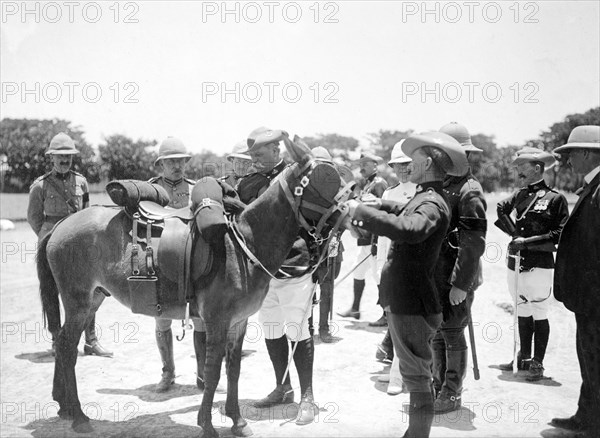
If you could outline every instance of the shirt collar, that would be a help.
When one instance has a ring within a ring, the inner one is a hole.
[[[543,188],[546,188],[546,185],[544,180],[542,177],[542,179],[527,186],[527,189],[531,192],[537,191]]]
[[[180,184],[183,180],[183,178],[178,179],[176,180],[172,180],[165,177],[163,177],[165,182],[172,187],[174,187]]]
[[[443,181],[430,181],[420,184],[419,183],[416,187],[416,193],[420,193],[421,192],[426,191],[431,188],[432,189],[439,193],[442,193],[443,189]]]
[[[68,178],[70,174],[70,170],[65,173],[60,173],[55,169],[53,169],[53,173],[55,177],[63,181],[66,181]]]

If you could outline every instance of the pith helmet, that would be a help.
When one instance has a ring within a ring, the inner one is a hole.
[[[483,150],[476,147],[472,144],[471,137],[469,132],[465,126],[456,122],[451,122],[441,127],[439,131],[449,135],[455,139],[464,147],[465,151],[472,152],[483,152]]]
[[[403,152],[401,147],[405,140],[406,139],[402,139],[394,145],[388,164],[391,168],[393,164],[398,163],[408,163],[413,160],[405,154]]]
[[[234,145],[233,150],[230,154],[227,155],[227,160],[231,161],[235,158],[237,158],[245,160],[251,160],[251,157],[244,152],[247,152],[248,148],[246,141],[240,141]]]
[[[329,164],[333,164],[333,160],[332,157],[329,152],[325,148],[321,146],[317,146],[311,150],[315,160],[316,160],[329,163]]]
[[[409,137],[403,142],[401,147],[403,152],[411,158],[417,149],[426,146],[430,146],[438,148],[447,153],[451,160],[452,166],[448,169],[444,169],[448,175],[457,176],[462,176],[468,171],[469,165],[466,155],[465,149],[459,144],[457,140],[447,134],[433,131],[424,133],[414,134]]]
[[[380,157],[371,152],[363,152],[360,157],[357,161],[358,164],[365,162],[369,162],[370,161],[379,164],[383,163],[384,160]]]
[[[533,147],[525,147],[518,151],[517,150],[517,155],[512,164],[515,166],[526,163],[530,162],[540,162],[544,164],[545,169],[549,169],[557,163],[553,154],[537,148]]]
[[[53,137],[47,150],[44,155],[70,155],[79,154],[79,151],[75,147],[73,140],[65,133],[59,133]]]
[[[584,125],[574,128],[570,133],[567,144],[554,149],[554,152],[563,153],[568,152],[572,149],[600,149],[600,126],[592,125]]]
[[[182,141],[174,137],[167,137],[161,144],[159,148],[158,158],[156,159],[154,164],[157,165],[160,160],[167,158],[191,158],[191,155],[187,153],[187,151]]]

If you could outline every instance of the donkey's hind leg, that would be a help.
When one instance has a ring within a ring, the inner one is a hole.
[[[56,366],[61,368],[65,391],[62,405],[60,406],[59,415],[62,418],[68,418],[73,419],[72,428],[77,432],[85,433],[93,430],[89,423],[89,418],[83,413],[78,395],[75,369],[78,353],[78,345],[83,331],[90,318],[90,307],[91,303],[86,302],[84,306],[80,301],[77,305],[68,305],[71,303],[65,303],[65,322],[60,332],[56,345]]]
[[[234,435],[246,437],[254,434],[241,414],[239,406],[238,386],[241,364],[241,353],[247,325],[247,318],[232,327],[228,334],[226,361],[226,365],[228,384],[227,389],[227,396],[225,408],[226,415],[232,419],[233,423],[231,430]]]

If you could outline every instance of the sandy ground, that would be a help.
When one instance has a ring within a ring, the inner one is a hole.
[[[498,369],[497,364],[510,360],[513,340],[512,316],[501,308],[510,301],[506,286],[504,259],[507,240],[490,222],[484,272],[484,285],[477,291],[473,314],[481,380],[475,381],[470,367],[465,386],[462,410],[435,417],[431,437],[570,437],[568,433],[548,425],[552,417],[572,415],[575,411],[581,382],[575,350],[575,318],[558,303],[553,303],[550,317],[551,335],[545,365],[548,379],[533,383]],[[380,315],[376,302],[376,286],[369,278],[362,306],[363,313],[361,321],[336,318],[332,325],[343,340],[335,345],[316,342],[314,388],[320,412],[314,424],[299,427],[294,422],[297,404],[257,411],[247,403],[264,396],[274,387],[274,374],[254,315],[251,320],[243,349],[253,352],[243,359],[240,383],[240,405],[256,436],[366,437],[401,436],[407,427],[409,417],[401,410],[409,395],[388,396],[385,384],[377,382],[377,377],[389,370],[389,365],[375,360],[376,344],[383,338],[384,330],[367,326]],[[154,339],[154,320],[136,315],[109,297],[98,312],[97,320],[102,345],[114,352],[114,359],[79,355],[77,367],[80,400],[95,430],[89,437],[199,437],[196,419],[202,395],[195,387],[195,363],[191,333],[175,345],[177,383],[168,394],[155,394],[153,390],[160,377],[160,360]],[[34,260],[36,238],[25,222],[19,222],[16,229],[0,233],[2,249],[1,278],[1,404],[0,435],[4,437],[66,437],[79,436],[70,429],[70,423],[56,417],[57,407],[51,396],[54,361],[47,351],[50,346],[50,337],[43,329]],[[229,419],[220,413],[226,395],[217,393],[213,413],[214,425],[222,436],[231,436]],[[334,311],[346,310],[352,299],[352,281],[350,277],[335,290]],[[352,266],[357,250],[350,237],[346,236],[346,252],[342,275]],[[297,374],[292,370],[292,384],[298,386]],[[174,322],[174,333],[180,334],[180,322]],[[489,220],[495,220],[493,208]]]

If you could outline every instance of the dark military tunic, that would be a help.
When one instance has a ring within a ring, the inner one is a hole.
[[[430,182],[418,186],[416,195],[405,205],[392,201],[383,200],[380,210],[358,205],[353,219],[353,223],[378,235],[386,236],[393,241],[386,263],[383,267],[380,286],[388,299],[391,312],[397,314],[426,316],[440,313],[441,309],[434,277],[434,273],[442,242],[446,234],[450,221],[450,209],[442,193],[442,182]]]
[[[189,206],[190,202],[190,196],[196,181],[186,178],[182,178],[176,181],[173,181],[162,176],[158,176],[150,179],[148,182],[162,186],[168,193],[170,200],[168,206],[177,209]]]
[[[254,172],[242,178],[238,183],[237,191],[241,201],[247,204],[251,203],[261,195],[269,186],[272,180],[280,174],[286,168],[286,164],[282,159],[273,169],[266,173]]]
[[[69,215],[89,206],[89,192],[87,180],[84,176],[72,170],[60,175],[55,169],[34,180],[30,188],[27,219],[32,229],[40,239],[51,230],[58,221]]]
[[[443,242],[436,272],[438,288],[448,294],[452,286],[459,288],[469,293],[477,289],[482,284],[482,266],[480,258],[485,250],[485,237],[487,229],[486,206],[482,186],[470,172],[461,177],[448,177],[444,182],[444,193],[451,209],[452,216],[448,233]]]
[[[514,237],[521,237],[528,238],[540,236],[539,240],[532,244],[528,244],[526,249],[521,250],[521,270],[530,270],[536,267],[550,269],[554,267],[553,251],[558,243],[562,229],[568,218],[568,205],[565,197],[549,187],[542,180],[518,191],[509,198],[498,203],[497,209],[498,215],[504,214],[509,215],[514,209],[516,213],[516,229]],[[514,257],[508,257],[508,268],[514,270],[515,264]],[[515,255],[516,251],[510,249],[509,255]]]

